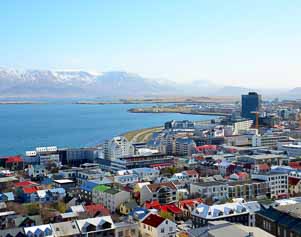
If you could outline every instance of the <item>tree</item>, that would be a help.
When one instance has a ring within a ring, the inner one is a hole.
[[[174,220],[173,215],[169,212],[164,211],[160,210],[159,215],[164,218],[167,219],[171,220],[172,222]]]
[[[54,204],[54,208],[61,213],[65,213],[67,209],[67,208],[66,204],[62,201],[60,201]]]
[[[40,207],[38,203],[30,203],[28,204],[24,204],[22,205],[26,208],[28,215],[38,215],[40,212]]]

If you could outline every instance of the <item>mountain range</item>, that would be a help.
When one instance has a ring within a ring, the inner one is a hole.
[[[91,97],[133,97],[182,95],[197,96],[238,96],[249,91],[256,89],[233,86],[218,86],[211,82],[204,80],[182,83],[177,83],[173,81],[159,79],[151,79],[143,77],[137,74],[120,71],[113,71],[96,74],[84,71],[70,71],[34,70],[23,70],[25,71],[4,68],[0,68],[0,96],[3,97]],[[255,90],[261,93],[271,96],[288,96],[299,97],[301,91],[301,87],[297,87],[289,91],[283,90]]]

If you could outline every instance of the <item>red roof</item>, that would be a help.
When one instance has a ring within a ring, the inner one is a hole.
[[[162,217],[154,214],[149,214],[142,222],[142,223],[156,228],[157,227],[164,221],[165,221],[165,218]]]
[[[33,186],[37,186],[38,184],[34,182],[30,181],[25,181],[21,182],[15,183],[15,187],[22,187]]]
[[[190,199],[179,201],[180,206],[181,205],[194,206],[195,203],[201,203],[204,201],[200,198],[195,198],[197,199]]]
[[[188,176],[198,175],[198,172],[195,170],[188,170],[184,171]]]
[[[301,169],[301,162],[299,161],[295,161],[297,162],[289,162],[289,166],[296,169]]]
[[[153,164],[149,166],[152,167],[160,167],[158,168],[163,167],[161,168],[172,166],[172,164],[170,163],[162,163],[160,164]]]
[[[241,178],[247,178],[248,176],[249,175],[245,172],[240,172],[236,174]]]
[[[261,171],[265,171],[270,170],[270,168],[268,164],[264,163],[265,164],[260,164],[258,165],[258,169]]]
[[[167,204],[169,205],[165,205],[161,207],[161,210],[166,212],[170,212],[174,214],[181,214],[182,212],[183,211],[174,204]]]
[[[161,206],[158,200],[154,200],[152,201],[146,201],[145,203],[145,207],[148,209],[160,209],[161,207]]]
[[[90,215],[94,217],[95,215],[99,213],[103,216],[111,215],[110,214],[110,213],[109,209],[105,208],[104,205],[100,204],[92,204],[90,205],[84,206],[86,212]]]
[[[23,162],[22,158],[19,156],[9,156],[11,157],[7,157],[7,160],[6,158],[5,163],[16,163]]]
[[[201,152],[205,150],[214,150],[214,152],[217,148],[217,146],[215,145],[204,145],[202,146],[197,146],[196,149],[198,152]]]
[[[39,191],[38,187],[34,186],[32,187],[23,187],[23,192],[27,194],[35,193],[38,189]]]
[[[300,180],[300,178],[290,177],[288,177],[288,181],[289,185],[297,185]]]

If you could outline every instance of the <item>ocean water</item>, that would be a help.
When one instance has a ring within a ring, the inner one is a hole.
[[[131,105],[123,104],[101,105],[85,105],[66,103],[49,103],[51,104],[4,105],[0,105],[0,156],[20,154],[24,154],[25,151],[34,149],[39,146],[78,147],[92,146],[101,143],[105,140],[128,131],[137,129],[157,126],[161,126],[165,122],[173,119],[178,120],[188,119],[191,120],[205,120],[213,118],[213,116],[166,113],[159,114],[139,113],[130,113],[126,111],[130,108],[144,106],[151,106],[150,104],[146,105]]]

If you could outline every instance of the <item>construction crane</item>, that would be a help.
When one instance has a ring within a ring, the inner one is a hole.
[[[258,111],[252,111],[251,114],[255,114],[256,118],[255,127],[257,129],[259,129],[259,116],[260,112]]]

